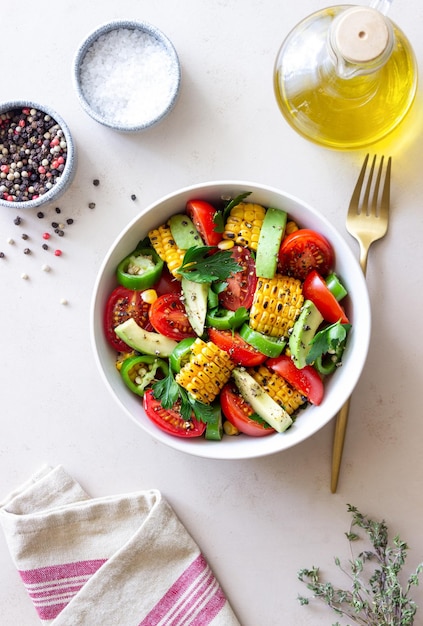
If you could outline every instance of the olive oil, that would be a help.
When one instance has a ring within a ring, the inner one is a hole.
[[[392,49],[386,62],[374,71],[354,71],[345,76],[337,71],[336,62],[328,49],[328,31],[333,20],[344,7],[332,7],[311,16],[303,22],[298,30],[293,32],[282,47],[275,67],[274,86],[278,104],[284,116],[297,132],[316,143],[337,149],[354,149],[376,142],[394,130],[407,114],[415,98],[417,78],[416,64],[412,48],[404,35],[394,24]]]

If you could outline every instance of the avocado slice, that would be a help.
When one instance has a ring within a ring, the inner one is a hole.
[[[203,335],[207,311],[209,288],[210,287],[209,283],[197,283],[182,276],[181,284],[186,312],[191,325],[198,336],[202,336]]]
[[[292,358],[297,368],[301,369],[306,366],[306,359],[311,347],[311,343],[318,328],[323,321],[323,317],[317,308],[311,300],[305,300],[300,314],[294,324],[289,340],[289,346]]]
[[[203,244],[201,237],[190,218],[185,214],[175,214],[169,219],[168,223],[174,240],[178,248],[182,250],[187,250],[192,247],[202,246]]]
[[[177,342],[156,332],[151,332],[141,328],[132,317],[128,319],[114,329],[117,336],[125,342],[129,346],[141,353],[163,357],[169,357],[176,346]]]
[[[256,255],[256,275],[265,278],[273,278],[276,272],[279,248],[284,234],[287,220],[287,212],[276,208],[268,208],[264,218],[259,237]]]
[[[240,392],[245,401],[251,405],[252,409],[279,433],[283,432],[291,425],[293,421],[289,414],[278,404],[272,398],[254,379],[244,368],[236,367],[232,372],[233,377]]]

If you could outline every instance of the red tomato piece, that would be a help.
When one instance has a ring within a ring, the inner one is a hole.
[[[266,356],[250,345],[236,332],[232,332],[231,330],[220,330],[210,327],[209,326],[208,331],[209,338],[212,342],[221,349],[227,352],[233,361],[240,365],[248,367],[253,367],[262,363],[266,360]]]
[[[311,300],[315,305],[325,320],[331,323],[335,323],[340,320],[343,323],[350,323],[343,308],[329,289],[324,280],[317,271],[314,270],[309,273],[304,282],[303,287],[303,294],[305,298]]]
[[[257,278],[255,270],[255,262],[249,249],[241,246],[234,246],[231,250],[233,258],[243,269],[227,279],[227,286],[225,290],[219,294],[219,299],[223,307],[229,310],[234,311],[241,307],[250,308],[252,304],[257,283]]]
[[[103,321],[106,338],[110,345],[116,350],[120,352],[127,352],[133,350],[118,338],[114,331],[116,327],[130,318],[134,319],[138,325],[147,330],[153,330],[149,320],[149,314],[150,304],[144,302],[141,296],[142,292],[128,289],[122,286],[119,286],[113,290],[108,299],[106,304]]]
[[[197,420],[193,415],[191,420],[186,420],[182,417],[177,404],[170,409],[163,408],[159,400],[154,397],[153,391],[150,389],[145,392],[143,399],[143,405],[147,416],[158,428],[171,435],[183,438],[190,438],[202,436],[206,428],[206,424]]]
[[[169,293],[158,297],[149,308],[149,318],[153,327],[157,332],[162,334],[177,341],[190,337],[195,337],[196,333],[192,328],[190,323],[183,303],[179,294],[173,293]]]
[[[166,294],[173,293],[181,294],[181,282],[172,276],[166,266],[164,266],[162,272],[161,276],[159,280],[153,287],[159,296]]]
[[[312,404],[319,405],[323,399],[324,391],[324,386],[322,380],[317,372],[312,366],[308,365],[301,369],[298,369],[290,357],[286,355],[281,355],[280,357],[268,359],[266,365],[271,369],[277,373],[293,387],[308,399]]]
[[[223,388],[220,395],[220,401],[222,410],[227,420],[237,428],[241,432],[250,436],[260,437],[270,435],[276,431],[263,420],[257,421],[250,417],[254,412],[251,406],[245,401],[237,390],[235,385],[231,383],[227,383]]]
[[[317,269],[321,275],[326,276],[333,269],[335,258],[334,250],[331,245],[324,236],[313,230],[309,229],[300,229],[284,237],[279,251],[278,262],[278,271],[283,274],[290,275],[303,281],[312,269]]]
[[[215,218],[218,212],[212,205],[205,201],[201,200],[190,200],[186,206],[186,211],[200,234],[205,244],[209,246],[216,246],[222,239],[222,233],[217,232]]]

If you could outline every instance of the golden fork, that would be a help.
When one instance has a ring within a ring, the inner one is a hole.
[[[384,157],[382,156],[375,178],[376,162],[377,156],[373,157],[367,177],[366,172],[369,159],[368,153],[365,159],[352,195],[347,215],[346,226],[349,233],[358,241],[360,249],[360,265],[365,276],[366,275],[368,252],[372,243],[384,237],[388,229],[390,200],[390,193],[391,157],[388,158],[384,175]],[[334,494],[337,488],[348,419],[350,397],[342,407],[336,419],[333,445],[332,462],[331,490]]]

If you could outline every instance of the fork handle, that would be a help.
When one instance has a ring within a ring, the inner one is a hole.
[[[339,475],[343,452],[345,437],[347,426],[350,402],[350,398],[348,398],[338,413],[336,420],[333,445],[332,460],[331,491],[332,493],[336,492],[338,483]]]
[[[366,246],[360,242],[359,241],[360,249],[360,254],[359,263],[364,275],[366,275],[367,265],[368,254],[370,245]]]

